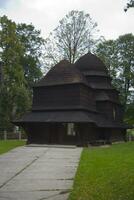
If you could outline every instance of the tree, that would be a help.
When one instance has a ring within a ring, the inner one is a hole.
[[[118,56],[117,65],[119,69],[119,73],[118,78],[121,83],[123,102],[124,106],[125,105],[130,102],[132,101],[131,96],[133,92],[134,86],[134,35],[130,34],[126,34],[124,35],[119,37],[116,41],[117,50]]]
[[[12,128],[14,126],[10,123],[12,119],[17,118],[30,108],[31,104],[32,96],[32,87],[35,81],[39,80],[42,75],[41,68],[42,60],[42,52],[44,41],[40,36],[40,31],[36,30],[33,25],[20,24],[16,24],[16,23],[10,20],[6,16],[0,17],[0,63],[2,63],[0,67],[0,71],[2,72],[2,76],[3,78],[0,83],[0,129],[5,130]]]
[[[125,122],[126,122],[131,125],[134,125],[134,101],[132,102],[131,103],[127,105],[127,107],[125,115]]]
[[[124,10],[125,12],[130,8],[134,7],[134,0],[128,0],[128,2]]]
[[[31,88],[35,82],[39,80],[42,76],[41,65],[42,67],[42,58],[43,54],[44,40],[40,35],[40,31],[35,29],[33,25],[32,24],[28,25],[24,23],[20,23],[22,24],[17,24],[16,31],[17,31],[17,35],[20,40],[20,41],[24,48],[24,52],[21,58],[21,65],[23,66],[24,74],[26,80],[29,88]]]
[[[0,87],[0,126],[3,130],[12,128],[11,120],[18,117],[30,108],[31,104],[32,91],[31,89],[35,81],[39,80],[42,75],[41,68],[42,60],[42,52],[44,41],[40,36],[40,31],[36,30],[33,25],[20,24],[16,24],[16,23],[10,20],[5,16],[0,17],[0,58],[2,75],[3,79],[1,80]]]
[[[107,40],[109,41],[104,40],[100,43],[99,43],[95,52],[105,64],[107,67],[109,73],[112,78],[112,83],[117,87],[118,87],[116,78],[116,75],[118,71],[117,64],[116,66],[117,59],[116,48],[115,41],[113,40]]]
[[[7,129],[12,127],[11,123],[9,122],[16,116],[21,114],[27,110],[29,106],[30,102],[27,88],[26,87],[26,81],[25,81],[23,68],[22,68],[20,59],[22,56],[24,52],[24,48],[19,40],[19,39],[16,34],[16,24],[10,20],[5,16],[4,16],[0,18],[0,45],[1,49],[0,58],[2,60],[3,74],[4,79],[3,80],[0,86],[0,127],[3,129]]]
[[[126,34],[121,36],[118,39],[114,40],[104,41],[98,45],[96,52],[99,57],[101,58],[108,68],[109,72],[113,79],[114,84],[120,92],[121,96],[121,100],[127,114],[128,107],[130,108],[133,103],[134,95],[134,51],[133,46],[134,48],[134,35],[130,34]]]
[[[68,13],[62,20],[60,20],[59,24],[56,28],[50,35],[50,37],[46,39],[46,50],[45,59],[51,64],[55,63],[64,58],[66,58],[70,63],[74,63],[80,56],[86,53],[92,49],[95,43],[95,35],[97,32],[97,23],[93,22],[89,14],[86,14],[82,11],[77,11],[73,10]]]

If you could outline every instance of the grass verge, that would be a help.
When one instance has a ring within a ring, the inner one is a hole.
[[[134,200],[134,142],[127,142],[129,143],[115,144],[108,148],[85,148],[82,153],[81,158],[75,179],[73,189],[70,195],[69,200]]]
[[[9,140],[5,141],[1,140],[0,143],[0,154],[2,154],[8,152],[10,150],[19,146],[25,145],[26,142],[25,141],[13,140]]]

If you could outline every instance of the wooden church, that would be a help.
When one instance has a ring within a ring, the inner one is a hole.
[[[67,61],[63,60],[54,66],[33,88],[33,103],[31,112],[25,114],[21,119],[14,121],[17,126],[21,126],[26,131],[28,139],[28,143],[60,144],[65,144],[86,145],[95,141],[103,140],[109,143],[113,141],[125,140],[126,131],[126,127],[123,123],[123,109],[119,99],[119,92],[111,85],[111,79],[105,66],[101,60],[91,53],[88,53],[80,58],[75,64],[71,64]]]

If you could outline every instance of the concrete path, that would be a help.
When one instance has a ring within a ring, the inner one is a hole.
[[[19,147],[7,153],[0,156],[0,200],[60,200],[65,200],[68,198],[69,192],[72,187],[74,178],[78,164],[82,148],[70,148],[36,147]]]

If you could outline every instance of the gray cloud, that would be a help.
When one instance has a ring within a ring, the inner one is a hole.
[[[104,35],[106,39],[113,39],[118,37],[119,35],[127,33],[134,32],[134,28],[133,23],[134,14],[133,9],[127,10],[129,11],[125,13],[123,9],[126,3],[126,0],[100,0],[102,1],[96,0],[65,0],[67,1],[61,0],[3,0],[3,2],[10,2],[7,8],[0,11],[2,14],[6,14],[8,17],[17,22],[33,23],[36,28],[41,30],[43,37],[46,37],[49,33],[51,31],[57,26],[60,19],[66,15],[69,11],[74,9],[77,10],[83,10],[87,13],[90,13],[91,17],[98,23],[98,27],[100,30],[100,35]]]

